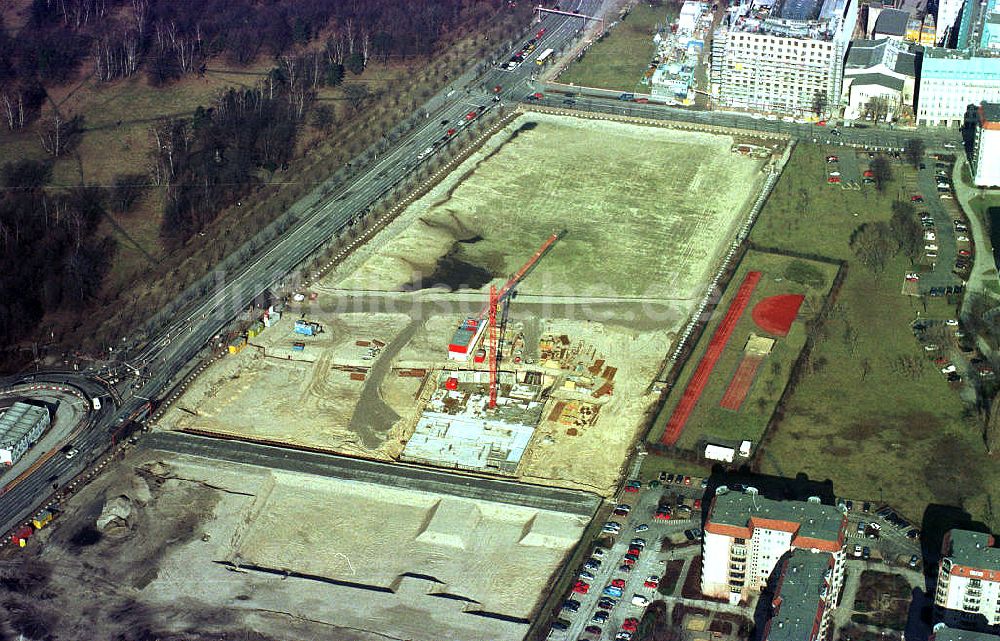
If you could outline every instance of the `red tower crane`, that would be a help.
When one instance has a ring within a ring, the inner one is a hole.
[[[480,314],[479,319],[486,317],[488,321],[489,337],[489,408],[493,409],[496,405],[498,386],[499,363],[501,358],[501,347],[503,339],[503,331],[506,325],[510,299],[514,296],[517,285],[531,272],[540,260],[567,231],[563,230],[551,235],[522,267],[499,289],[491,285],[489,302]],[[498,335],[497,316],[499,312],[501,316]]]

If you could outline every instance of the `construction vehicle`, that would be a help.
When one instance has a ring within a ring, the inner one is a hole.
[[[323,330],[322,326],[318,323],[309,321],[302,319],[295,320],[294,329],[295,333],[307,336],[313,336],[322,332]]]
[[[567,231],[563,230],[553,234],[544,242],[530,259],[499,289],[491,285],[489,302],[477,317],[469,317],[463,320],[449,346],[449,357],[458,360],[466,360],[471,352],[479,355],[475,350],[478,342],[487,329],[489,330],[489,342],[486,356],[489,363],[489,409],[495,408],[498,388],[499,365],[502,358],[502,343],[507,322],[510,302],[516,294],[516,288],[523,279],[528,276],[538,263],[551,249],[554,244],[565,235]]]
[[[53,520],[53,515],[49,510],[44,510],[31,520],[36,531],[43,528]]]

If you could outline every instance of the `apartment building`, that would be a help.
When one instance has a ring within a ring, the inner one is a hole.
[[[713,39],[711,72],[712,96],[717,106],[765,112],[773,112],[802,117],[817,113],[825,115],[838,110],[842,91],[843,67],[851,35],[857,21],[858,9],[857,0],[744,0],[729,9]]]
[[[979,106],[975,141],[972,158],[973,162],[974,184],[981,187],[1000,187],[1000,103],[990,103],[984,102]]]
[[[720,486],[712,500],[704,529],[701,587],[704,594],[718,598],[724,598],[735,604],[745,600],[765,586],[779,561],[790,551],[797,549],[829,553],[833,560],[833,572],[830,585],[835,594],[841,590],[845,563],[846,515],[840,508],[823,504],[815,497],[805,501],[777,501],[760,496],[753,487],[739,493]]]
[[[1000,628],[1000,548],[995,547],[994,537],[984,533],[953,529],[946,534],[944,538],[934,598],[936,617],[950,627],[995,632]]]
[[[837,593],[833,590],[834,558],[830,553],[824,552],[794,549],[782,563],[772,603],[772,613],[766,624],[763,636],[763,641],[816,641],[826,638],[832,619],[831,612],[835,609]]]

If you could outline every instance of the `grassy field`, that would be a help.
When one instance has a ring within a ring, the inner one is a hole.
[[[688,360],[650,434],[651,442],[658,439],[685,389],[739,285],[748,271],[760,271],[763,275],[746,310],[738,322],[732,335],[714,369],[710,379],[678,442],[678,446],[685,449],[695,448],[701,440],[724,443],[746,439],[758,443],[784,387],[791,368],[803,346],[806,338],[805,321],[814,316],[822,306],[837,270],[834,265],[773,254],[750,251],[743,260],[692,355]],[[752,306],[765,298],[781,294],[804,294],[806,298],[788,336],[777,338],[772,350],[761,365],[746,400],[738,412],[722,408],[719,403],[744,354],[743,349],[750,332],[766,335],[754,322],[751,316]],[[795,282],[788,277],[797,271],[807,270],[812,278],[805,283]]]
[[[986,457],[979,427],[914,338],[908,326],[916,317],[949,318],[956,312],[941,299],[921,300],[900,295],[900,275],[911,267],[903,256],[893,257],[879,277],[857,261],[849,245],[850,234],[863,222],[889,220],[892,199],[903,192],[903,174],[910,170],[897,163],[892,164],[897,177],[882,196],[873,191],[846,191],[826,184],[825,155],[844,151],[815,145],[799,145],[750,236],[758,246],[810,253],[848,261],[848,273],[831,314],[820,330],[808,367],[785,409],[785,417],[767,442],[761,464],[762,472],[788,477],[803,473],[815,480],[831,479],[838,496],[886,501],[920,524],[927,506],[936,504],[960,507],[995,530],[1000,530],[1000,516],[991,507],[1000,500],[1000,467]],[[695,474],[710,467],[696,462],[650,455],[643,463],[644,478],[660,470]]]
[[[625,20],[619,23],[600,41],[591,46],[586,52],[583,58],[575,62],[559,76],[558,82],[623,91],[649,91],[639,83],[655,51],[652,39],[657,30],[664,27],[677,16],[677,8],[673,5],[652,8],[646,3],[640,2],[629,14]]]
[[[1000,468],[985,457],[980,428],[964,413],[963,403],[920,349],[908,326],[919,315],[946,319],[955,312],[936,299],[926,311],[918,299],[901,296],[899,275],[910,267],[901,255],[891,260],[880,278],[856,261],[849,246],[849,235],[860,223],[890,218],[891,197],[828,188],[822,181],[826,148],[804,144],[797,149],[751,236],[760,245],[821,254],[850,261],[848,274],[833,313],[824,325],[811,359],[811,371],[803,377],[763,458],[763,472],[789,476],[804,472],[814,479],[832,479],[838,495],[888,501],[918,522],[930,503],[960,506],[995,529],[1000,529],[1000,514],[995,515],[989,505],[1000,499]],[[897,175],[907,170],[897,163],[893,165]],[[894,184],[886,194],[898,193]]]

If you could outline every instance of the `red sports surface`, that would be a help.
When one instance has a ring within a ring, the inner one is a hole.
[[[797,317],[798,311],[804,299],[804,295],[794,294],[786,294],[765,298],[755,305],[752,311],[752,317],[757,326],[764,331],[779,336],[786,336],[790,329],[791,325]]]
[[[689,417],[701,395],[714,367],[727,343],[739,319],[748,305],[753,292],[761,277],[761,272],[752,271],[747,274],[730,304],[725,316],[715,331],[706,350],[693,375],[689,381],[678,404],[671,415],[660,442],[665,445],[674,445],[679,438]]]
[[[745,400],[760,365],[763,360],[763,356],[757,355],[747,355],[742,360],[728,386],[720,402],[721,407],[735,411],[739,409]]]

